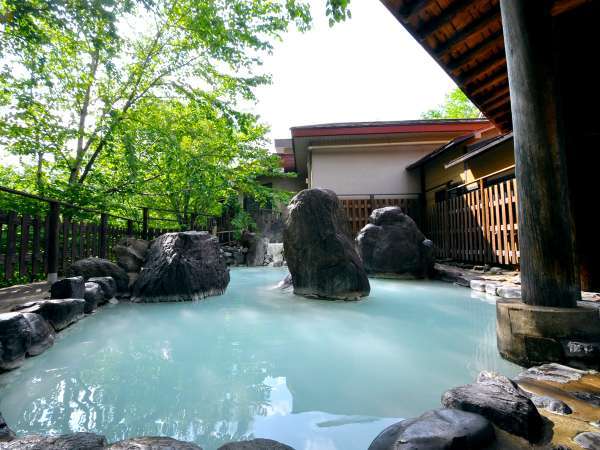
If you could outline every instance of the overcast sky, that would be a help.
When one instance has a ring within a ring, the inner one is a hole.
[[[444,95],[456,85],[378,0],[351,0],[352,20],[330,28],[324,15],[324,0],[311,0],[315,25],[308,33],[290,32],[282,42],[276,44],[273,55],[265,57],[264,70],[273,76],[273,85],[262,87],[257,91],[258,103],[254,109],[272,129],[271,138],[290,138],[289,127],[319,123],[417,119],[423,111],[435,107],[444,100]]]

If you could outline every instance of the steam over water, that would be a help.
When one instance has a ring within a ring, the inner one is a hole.
[[[15,371],[0,375],[0,410],[10,427],[20,435],[32,433],[57,434],[79,431],[104,433],[110,442],[139,435],[165,435],[198,443],[206,450],[213,450],[227,441],[264,436],[287,443],[297,450],[363,450],[382,429],[402,418],[415,416],[439,405],[441,395],[447,388],[472,382],[480,370],[495,370],[511,376],[520,368],[500,359],[495,345],[495,307],[492,300],[472,298],[470,290],[440,282],[371,280],[371,296],[359,302],[334,302],[305,299],[273,288],[286,272],[282,268],[232,269],[231,282],[225,295],[193,303],[107,305],[61,333],[53,347]]]

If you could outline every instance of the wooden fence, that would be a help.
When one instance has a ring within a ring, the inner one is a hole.
[[[387,206],[399,206],[401,209],[418,223],[419,221],[419,200],[414,198],[374,198],[372,195],[370,198],[358,199],[339,199],[344,207],[350,223],[350,227],[353,235],[356,236],[361,229],[368,223],[368,219],[371,213],[375,209]]]
[[[451,199],[438,203],[428,210],[428,236],[434,243],[436,256],[475,263],[519,265],[519,253],[516,180],[513,179],[473,191]]]

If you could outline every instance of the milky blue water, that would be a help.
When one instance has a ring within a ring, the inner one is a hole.
[[[206,450],[213,450],[226,441],[266,436],[286,443],[298,450],[364,450],[375,436],[389,424],[439,406],[440,396],[448,387],[471,382],[481,369],[495,370],[513,376],[519,368],[499,358],[495,342],[495,309],[493,301],[471,297],[471,290],[440,282],[371,280],[371,296],[361,302],[334,302],[305,299],[273,288],[286,272],[280,269],[232,269],[231,282],[225,295],[194,303],[108,305],[59,334],[56,344],[42,355],[28,360],[20,369],[0,375],[0,410],[9,425],[19,434],[38,433],[56,434],[77,431],[91,431],[105,434],[110,441],[141,435],[166,435],[199,443]]]

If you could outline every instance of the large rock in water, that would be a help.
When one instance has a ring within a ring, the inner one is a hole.
[[[15,368],[22,364],[26,356],[34,356],[40,354],[53,344],[55,335],[52,328],[39,314],[22,312],[0,313],[0,372],[6,370],[10,370]]]
[[[77,433],[58,436],[49,436],[31,435],[16,439],[1,446],[2,450],[100,450],[106,448],[107,442],[104,436],[86,432],[81,432]]]
[[[84,299],[53,299],[49,300],[42,300],[29,302],[24,304],[15,306],[13,310],[18,311],[38,314],[42,317],[57,331],[61,330],[83,318],[86,302]]]
[[[117,291],[121,293],[128,292],[129,278],[125,270],[109,260],[94,257],[90,257],[76,261],[72,264],[69,271],[71,275],[76,275],[83,276],[86,281],[95,277],[112,277],[116,283]]]
[[[457,410],[447,409],[439,409],[427,412],[416,418],[404,420],[390,426],[380,433],[369,446],[368,450],[477,450],[487,448],[495,439],[495,432],[490,422],[482,416]]]
[[[116,450],[202,450],[202,448],[191,442],[181,441],[168,437],[138,437],[121,441],[111,444],[107,449]]]
[[[256,233],[244,231],[240,239],[241,244],[248,249],[246,256],[246,264],[251,267],[259,266],[263,266],[267,252],[267,247],[269,242],[268,238],[265,238]]]
[[[76,277],[64,278],[55,282],[51,285],[50,292],[52,299],[77,298],[84,298],[84,292],[85,290],[83,277],[78,276]]]
[[[417,226],[415,222],[398,207],[384,207],[373,211],[369,218],[369,222],[359,233],[356,239],[358,251],[368,273],[383,273],[406,274],[418,277],[426,277],[432,272],[434,263],[432,242],[427,239]]]
[[[254,439],[245,441],[231,442],[223,445],[216,450],[295,450],[291,447],[274,440],[261,438]]]
[[[127,272],[130,273],[136,273],[140,272],[146,257],[150,244],[148,241],[129,237],[121,239],[113,249],[117,259],[117,264]]]
[[[524,438],[532,442],[538,441],[542,437],[544,424],[540,414],[531,400],[516,384],[507,378],[493,373],[483,372],[479,375],[477,383],[453,388],[445,392],[442,397],[442,403],[445,407],[458,409],[479,414],[485,417],[500,428],[508,432]]]
[[[284,252],[292,278],[294,293],[299,295],[329,299],[355,300],[368,295],[370,291],[370,285],[362,263],[355,249],[349,234],[346,215],[335,193],[330,190],[316,188],[301,191],[293,198],[288,206],[288,215],[284,232]]]
[[[14,439],[16,435],[15,434],[8,426],[3,418],[1,412],[0,414],[0,442],[6,442],[10,441]]]
[[[229,271],[220,250],[217,238],[206,232],[189,231],[163,234],[154,240],[149,250],[144,267],[134,285],[132,301],[147,302],[189,301],[203,298],[209,296],[223,294],[230,280]]]

